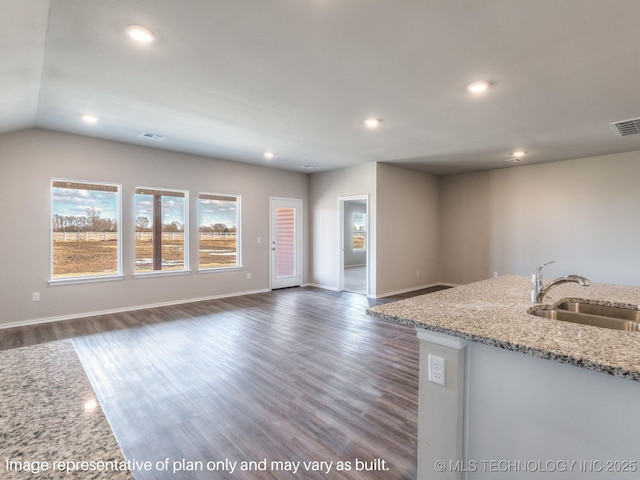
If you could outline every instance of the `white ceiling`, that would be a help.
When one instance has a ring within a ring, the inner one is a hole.
[[[1,0],[0,17],[0,133],[36,127],[300,171],[322,171],[376,160],[440,175],[502,167],[515,149],[528,151],[523,163],[544,162],[640,149],[640,136],[617,137],[608,123],[640,116],[640,58],[636,36],[640,19],[640,0],[87,0]],[[126,24],[144,24],[157,34],[156,42],[147,45],[135,44],[123,33]],[[489,80],[493,86],[483,97],[470,94],[465,87],[474,80]],[[380,128],[370,131],[361,122],[369,116],[383,119]],[[79,118],[87,112],[100,117],[100,123],[88,126]],[[139,137],[144,132],[166,135],[162,142]],[[276,152],[272,161],[262,157],[265,150]],[[301,168],[311,163],[315,170]]]

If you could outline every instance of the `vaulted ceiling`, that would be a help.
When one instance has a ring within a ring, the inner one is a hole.
[[[509,166],[515,150],[526,151],[520,165],[640,149],[640,135],[616,136],[609,122],[640,117],[640,61],[636,38],[640,15],[639,0],[327,0],[1,0],[0,21],[0,133],[35,127],[305,172],[321,171],[379,160],[440,175]],[[125,34],[126,25],[143,24],[156,34],[153,43],[136,43]],[[483,95],[470,93],[466,86],[481,79],[491,85]],[[382,120],[373,130],[362,123],[368,117]],[[86,114],[97,116],[99,122],[89,125],[80,118]],[[143,133],[156,135],[163,140],[141,137]],[[265,159],[265,151],[274,152],[275,158]]]

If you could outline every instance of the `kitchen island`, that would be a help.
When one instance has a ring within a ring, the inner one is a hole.
[[[640,332],[625,332],[543,318],[529,314],[531,281],[528,277],[504,276],[371,308],[367,314],[416,327],[420,343],[420,365],[418,479],[536,478],[542,474],[547,478],[637,478],[640,470],[640,454],[637,437],[640,427]],[[567,299],[579,299],[626,306],[640,304],[640,287],[600,284],[583,287],[570,283],[560,285],[550,291],[544,301],[551,305]]]

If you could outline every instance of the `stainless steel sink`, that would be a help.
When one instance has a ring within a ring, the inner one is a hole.
[[[588,314],[615,318],[629,320],[636,322],[640,322],[640,310],[636,309],[618,307],[594,304],[592,303],[571,301],[567,301],[559,304],[554,308],[571,312]]]
[[[640,332],[640,311],[636,308],[628,308],[599,305],[586,302],[565,301],[552,308],[541,308],[529,310],[529,313],[540,317],[557,320],[593,326],[604,328],[636,332]]]

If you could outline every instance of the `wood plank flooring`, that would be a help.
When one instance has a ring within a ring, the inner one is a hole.
[[[153,464],[153,469],[133,471],[136,480],[175,478],[184,479],[416,479],[417,396],[418,392],[418,345],[414,329],[365,316],[366,307],[393,299],[371,300],[363,296],[311,288],[295,288],[254,295],[116,314],[0,332],[0,344],[5,348],[70,337],[126,458]]]

